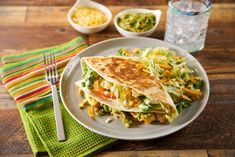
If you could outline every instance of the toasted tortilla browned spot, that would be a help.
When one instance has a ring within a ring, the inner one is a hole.
[[[97,72],[100,76],[109,81],[112,82],[131,88],[155,101],[159,101],[167,103],[172,104],[172,100],[169,100],[169,96],[167,92],[163,89],[163,86],[159,80],[152,76],[147,72],[143,70],[145,67],[145,65],[138,61],[134,58],[128,57],[118,57],[114,56],[106,57],[96,56],[98,57],[86,57],[82,58],[82,62],[84,62],[92,69]]]

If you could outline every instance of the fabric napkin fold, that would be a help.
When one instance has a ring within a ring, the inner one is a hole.
[[[86,129],[75,121],[68,113],[61,102],[61,109],[67,140],[63,142],[58,142],[57,137],[51,93],[50,85],[45,80],[45,78],[42,53],[55,53],[59,74],[61,74],[65,66],[71,58],[87,47],[84,41],[80,36],[71,41],[60,45],[48,48],[30,51],[19,54],[6,56],[1,58],[3,65],[1,69],[1,78],[4,85],[15,101],[18,108],[31,147],[34,154],[36,155],[40,152],[46,152],[51,156],[83,156],[90,155],[109,146],[117,140],[113,139],[97,134]]]

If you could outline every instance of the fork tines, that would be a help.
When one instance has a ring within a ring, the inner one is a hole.
[[[44,64],[45,72],[46,80],[50,83],[55,84],[58,80],[58,74],[56,62],[55,58],[55,54],[53,53],[45,54],[45,53],[43,54],[44,60]]]

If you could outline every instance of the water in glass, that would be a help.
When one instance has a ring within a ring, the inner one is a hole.
[[[209,13],[211,5],[211,2],[207,0],[170,0],[169,3],[167,15],[167,19],[165,37],[165,41],[172,43],[181,47],[191,53],[199,51],[204,47],[205,40],[208,23]]]

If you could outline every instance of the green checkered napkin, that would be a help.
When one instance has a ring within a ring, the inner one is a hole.
[[[40,152],[46,152],[51,156],[71,156],[83,156],[90,155],[105,148],[117,140],[101,136],[86,129],[76,122],[68,113],[61,102],[61,110],[64,123],[65,132],[67,140],[63,142],[57,142],[57,136],[54,115],[53,104],[51,96],[50,87],[45,81],[44,77],[43,60],[41,59],[42,53],[54,52],[58,62],[59,72],[61,73],[64,67],[70,59],[86,47],[86,45],[81,37],[78,37],[67,43],[57,46],[38,50],[30,51],[16,55],[2,57],[3,66],[1,69],[1,78],[3,83],[16,102],[17,106],[19,110],[30,145],[34,154],[36,155]]]

